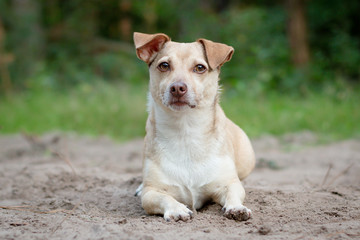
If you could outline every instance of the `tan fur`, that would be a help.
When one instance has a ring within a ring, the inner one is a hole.
[[[152,34],[134,33],[134,40],[138,57],[149,64],[150,77],[148,107],[149,115],[146,126],[146,133],[144,148],[143,175],[143,183],[136,192],[141,193],[142,205],[148,214],[161,214],[168,222],[172,219],[185,221],[191,218],[194,211],[202,207],[205,202],[212,200],[222,205],[225,211],[224,216],[237,220],[247,220],[251,215],[251,211],[242,204],[245,197],[245,191],[240,181],[250,174],[255,165],[255,157],[250,141],[244,132],[226,117],[218,102],[219,87],[218,83],[220,67],[226,62],[230,60],[234,51],[232,47],[204,39],[191,43],[182,43],[172,42],[169,37],[164,34]],[[187,90],[184,96],[179,97],[171,93],[171,86],[176,83],[181,83],[187,85]],[[165,71],[160,71],[158,66],[166,61],[170,67]],[[197,72],[195,67],[200,64],[205,67],[206,71],[202,73]]]

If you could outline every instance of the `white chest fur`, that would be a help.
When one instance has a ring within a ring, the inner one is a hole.
[[[157,139],[162,152],[160,163],[162,170],[172,183],[176,182],[177,183],[191,188],[194,187],[200,187],[211,182],[211,176],[214,176],[220,167],[220,160],[216,155],[216,149],[212,149],[207,146],[209,144],[203,144],[200,140],[190,136],[174,136],[171,138],[164,138],[161,140]]]
[[[181,198],[192,204],[194,208],[199,208],[206,199],[202,189],[204,186],[215,181],[221,175],[233,171],[234,167],[233,161],[227,156],[223,156],[219,154],[222,140],[220,135],[208,133],[212,123],[208,113],[197,112],[192,110],[180,116],[176,115],[170,115],[161,109],[154,109],[156,122],[156,135],[155,140],[160,159],[161,182],[169,186],[176,186],[180,191]]]
[[[204,147],[199,140],[188,136],[173,136],[173,138],[163,139],[159,141],[159,146],[162,150],[160,162],[160,166],[163,178],[160,180],[165,184],[169,186],[175,186],[179,191],[178,195],[189,205],[191,205],[195,209],[201,207],[208,197],[202,190],[203,187],[214,181],[219,174],[219,170],[221,167],[221,160],[216,155],[214,149],[204,149]]]

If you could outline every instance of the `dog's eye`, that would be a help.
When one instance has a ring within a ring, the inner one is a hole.
[[[166,71],[170,70],[170,66],[169,63],[165,62],[163,62],[158,65],[158,69],[162,72],[166,72]]]
[[[197,73],[203,73],[207,70],[205,66],[201,64],[197,64],[199,65],[196,65],[193,71]]]

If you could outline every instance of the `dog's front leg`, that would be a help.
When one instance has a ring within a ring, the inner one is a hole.
[[[245,221],[252,217],[250,216],[252,215],[251,210],[246,207],[242,204],[245,198],[245,191],[239,179],[237,179],[232,181],[226,186],[224,191],[219,200],[219,202],[223,207],[224,213],[225,211],[224,216],[230,219],[232,219],[240,221]]]
[[[155,189],[146,189],[145,187],[142,197],[142,205],[145,211],[149,214],[162,214],[164,218],[167,222],[173,220],[177,221],[179,220],[186,221],[192,218],[193,212],[190,210],[183,204],[174,199],[173,197],[164,193],[160,192]]]

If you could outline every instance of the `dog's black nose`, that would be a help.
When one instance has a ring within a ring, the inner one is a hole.
[[[171,84],[170,88],[170,92],[172,95],[173,96],[179,98],[185,95],[187,91],[187,85],[185,83],[181,82],[176,82],[172,84]]]

